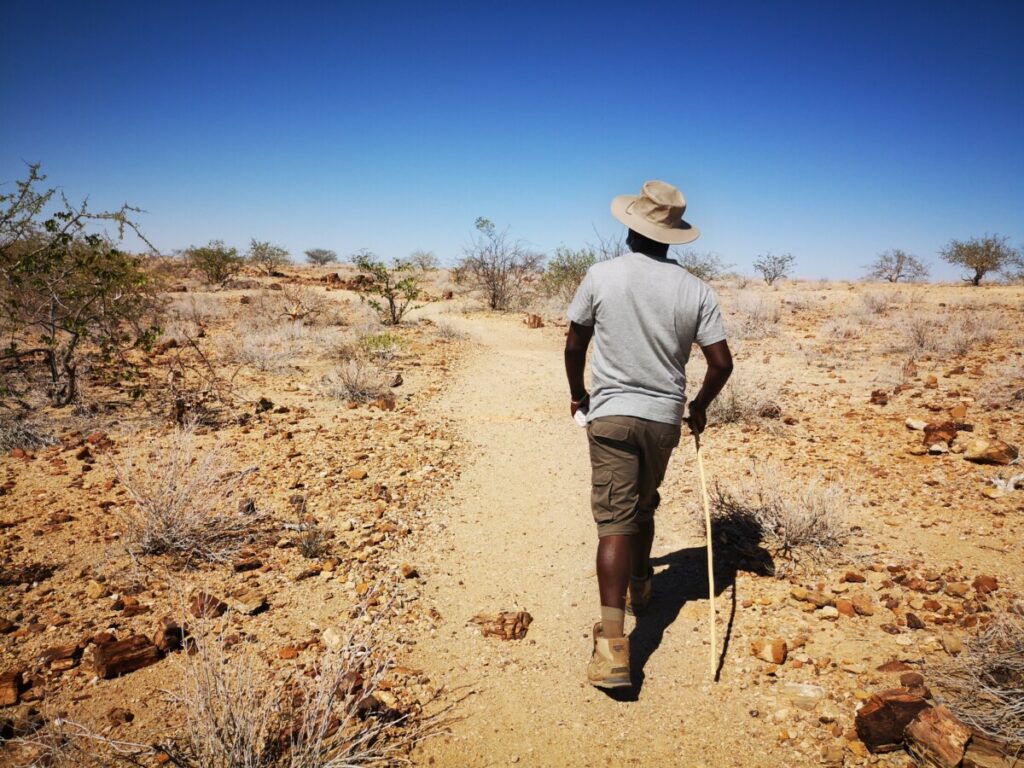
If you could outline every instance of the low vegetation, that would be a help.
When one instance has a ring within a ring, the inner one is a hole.
[[[543,262],[541,255],[529,249],[523,241],[512,239],[506,231],[499,231],[493,222],[483,217],[476,219],[474,239],[466,249],[458,267],[460,278],[483,293],[488,307],[493,310],[508,310],[521,300],[532,282],[537,279]]]
[[[185,250],[184,255],[191,269],[198,271],[210,285],[222,286],[240,272],[245,263],[245,257],[239,254],[236,248],[226,246],[222,240],[211,240],[206,246],[192,246]]]

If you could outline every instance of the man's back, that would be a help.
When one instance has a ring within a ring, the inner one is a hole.
[[[725,333],[714,292],[702,281],[692,275],[674,261],[636,253],[629,253],[611,260],[597,263],[589,270],[568,310],[568,319],[581,325],[593,325],[595,345],[592,361],[592,386],[588,419],[614,415],[632,416],[672,424],[681,423],[685,399],[685,367],[694,341],[703,347],[725,339]]]

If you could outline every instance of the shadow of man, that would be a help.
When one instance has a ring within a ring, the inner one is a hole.
[[[638,699],[645,678],[644,669],[648,661],[661,644],[665,632],[676,620],[686,602],[708,599],[707,556],[705,547],[688,547],[650,560],[655,572],[653,578],[653,599],[643,614],[637,617],[637,624],[630,636],[630,663],[633,679],[633,689],[610,689],[604,692],[619,701],[634,701]],[[730,596],[727,622],[716,666],[715,681],[719,678],[729,648],[737,604],[736,577],[738,572],[743,571],[765,576],[774,574],[774,563],[769,553],[759,545],[763,537],[760,527],[752,520],[733,519],[712,522],[712,535],[715,542],[714,565],[716,597],[729,590]],[[717,615],[722,616],[722,608],[719,603]],[[693,662],[704,664],[703,658]]]

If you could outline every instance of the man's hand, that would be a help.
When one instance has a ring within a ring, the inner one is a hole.
[[[589,410],[589,405],[590,397],[588,392],[580,400],[570,400],[570,414],[574,417],[578,410],[583,409],[584,411]]]
[[[685,420],[694,435],[699,435],[706,429],[707,419],[706,408],[695,401],[691,401],[689,405],[689,415]]]

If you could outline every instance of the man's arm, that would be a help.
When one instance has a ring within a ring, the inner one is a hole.
[[[706,409],[720,392],[728,380],[733,370],[733,363],[727,341],[723,340],[701,348],[707,362],[708,368],[700,390],[696,396],[689,404],[689,415],[687,422],[693,432],[699,434],[704,431],[707,422]]]
[[[566,340],[564,355],[566,373],[569,386],[571,399],[570,408],[571,415],[575,415],[578,408],[585,406],[589,398],[584,382],[584,374],[587,350],[593,334],[593,327],[570,322]]]

